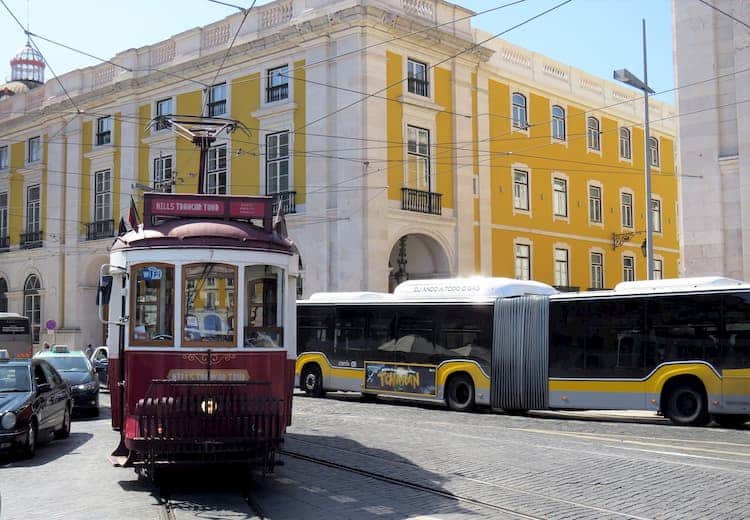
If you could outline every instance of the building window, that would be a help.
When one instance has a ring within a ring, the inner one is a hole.
[[[430,171],[430,141],[429,130],[412,126],[407,126],[407,147],[408,155],[406,187],[431,192]]]
[[[0,312],[8,312],[8,296],[7,298],[8,286],[6,281],[4,278],[0,278]]]
[[[266,194],[280,193],[289,191],[289,161],[289,131],[266,135]]]
[[[95,172],[95,186],[94,219],[98,222],[112,219],[111,202],[111,171],[108,169]]]
[[[41,285],[39,279],[36,275],[30,275],[26,280],[24,287],[24,314],[29,320],[32,328],[33,340],[35,344],[39,343],[40,328],[41,322],[41,297],[40,293]]]
[[[512,98],[512,127],[524,130],[528,130],[527,105],[526,97],[519,93],[513,93]]]
[[[653,259],[653,267],[652,272],[654,280],[659,280],[663,279],[663,261],[660,259]]]
[[[565,110],[561,107],[555,104],[552,108],[552,138],[559,140],[566,140],[565,117]]]
[[[41,138],[38,136],[28,139],[27,156],[27,162],[32,163],[37,162],[41,160]]]
[[[567,179],[555,178],[553,180],[554,200],[553,198],[554,214],[555,216],[568,217],[568,202]]]
[[[208,117],[217,117],[226,114],[226,94],[227,92],[226,83],[219,83],[221,84],[214,85],[209,88],[208,101]]]
[[[599,252],[590,252],[591,278],[591,289],[602,289],[604,286],[603,261],[603,254]]]
[[[408,75],[408,92],[418,95],[428,97],[429,95],[429,83],[427,75],[428,68],[426,64],[415,60],[409,59],[407,63]]]
[[[570,285],[569,280],[569,254],[567,249],[561,248],[555,248],[554,255],[554,270],[555,286],[562,287],[566,287]]]
[[[594,117],[589,117],[587,120],[587,145],[590,150],[600,151],[601,148],[600,143],[600,124],[598,120]]]
[[[156,102],[156,115],[157,119],[156,126],[156,130],[163,130],[169,128],[169,123],[164,118],[173,114],[172,102],[172,98],[166,98]]]
[[[529,199],[528,172],[523,170],[513,170],[513,186],[514,208],[520,210],[529,211]]]
[[[530,245],[524,244],[515,244],[515,278],[522,280],[530,280]]]
[[[635,260],[633,256],[625,255],[623,258],[623,281],[635,281]]]
[[[208,149],[208,160],[204,191],[207,194],[227,194],[227,163],[226,159],[227,145],[219,145]]]
[[[266,102],[269,103],[288,99],[289,95],[288,83],[288,65],[267,70]]]
[[[593,223],[602,223],[602,187],[595,185],[589,185],[589,220]]]
[[[9,168],[9,148],[6,144],[6,146],[0,146],[0,170],[3,170]]]
[[[649,158],[651,166],[659,167],[659,146],[657,138],[653,137],[649,137]]]
[[[153,182],[153,188],[157,191],[164,193],[171,193],[173,184],[172,158],[171,154],[166,156],[161,156],[154,159]]]
[[[0,194],[0,249],[4,249],[9,247],[8,213],[8,192],[4,192]]]
[[[105,117],[97,118],[96,129],[96,146],[111,144],[112,120],[111,115]]]
[[[34,185],[27,188],[26,213],[26,233],[37,233],[41,231],[41,218],[40,211],[41,207],[40,200],[40,185]]]
[[[651,214],[652,222],[652,229],[654,232],[661,233],[662,231],[661,201],[658,199],[651,199],[652,216]]]
[[[631,144],[631,133],[629,129],[624,127],[619,129],[619,143],[620,157],[624,159],[632,159]]]
[[[622,220],[621,222],[623,227],[629,228],[633,228],[633,198],[632,194],[623,192],[621,195],[621,214]]]

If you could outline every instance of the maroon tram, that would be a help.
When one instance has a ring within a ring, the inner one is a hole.
[[[150,469],[161,463],[190,462],[240,462],[259,465],[270,471],[290,420],[296,350],[296,323],[295,300],[299,260],[293,243],[273,227],[272,198],[148,193],[144,195],[144,223],[118,238],[111,249],[110,263],[102,267],[100,294],[108,314],[109,382],[112,400],[112,426],[120,431],[121,443],[111,458],[112,463]]]

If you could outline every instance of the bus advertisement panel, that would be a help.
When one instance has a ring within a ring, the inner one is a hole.
[[[433,397],[437,396],[436,387],[436,366],[424,365],[372,362],[366,361],[365,366],[366,375],[365,390],[394,393],[401,393],[409,395],[417,395]]]

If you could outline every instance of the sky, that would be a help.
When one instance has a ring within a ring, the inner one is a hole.
[[[674,88],[672,49],[671,0],[574,0],[560,8],[502,36],[506,40],[604,78],[611,79],[613,69],[627,68],[643,80],[641,20],[646,18],[649,84],[657,92]],[[234,13],[236,9],[204,0],[130,0],[117,2],[96,0],[3,0],[24,25],[30,18],[30,32],[107,59],[126,49],[152,44],[191,28],[208,24]],[[562,0],[527,0],[521,4],[474,17],[473,25],[493,34],[499,33],[557,4]],[[8,62],[26,40],[23,32],[0,3],[0,80],[10,79],[10,68]],[[59,74],[100,63],[96,60],[37,39],[37,44],[55,73]],[[455,3],[479,12],[511,0],[461,0]],[[673,93],[669,92],[658,96],[664,101],[674,103]],[[226,0],[236,5],[249,6],[252,0]],[[48,68],[46,75],[47,82],[53,78]],[[271,0],[258,0],[257,7]]]

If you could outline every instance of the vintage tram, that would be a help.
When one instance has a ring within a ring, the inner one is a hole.
[[[109,372],[113,427],[120,431],[121,441],[111,458],[114,464],[149,470],[165,463],[241,462],[272,469],[286,429],[290,423],[296,349],[296,324],[295,301],[299,261],[295,246],[285,235],[283,220],[275,226],[271,197],[255,197],[145,193],[143,223],[114,240],[109,264],[102,266],[100,297],[103,320],[108,324]]]

